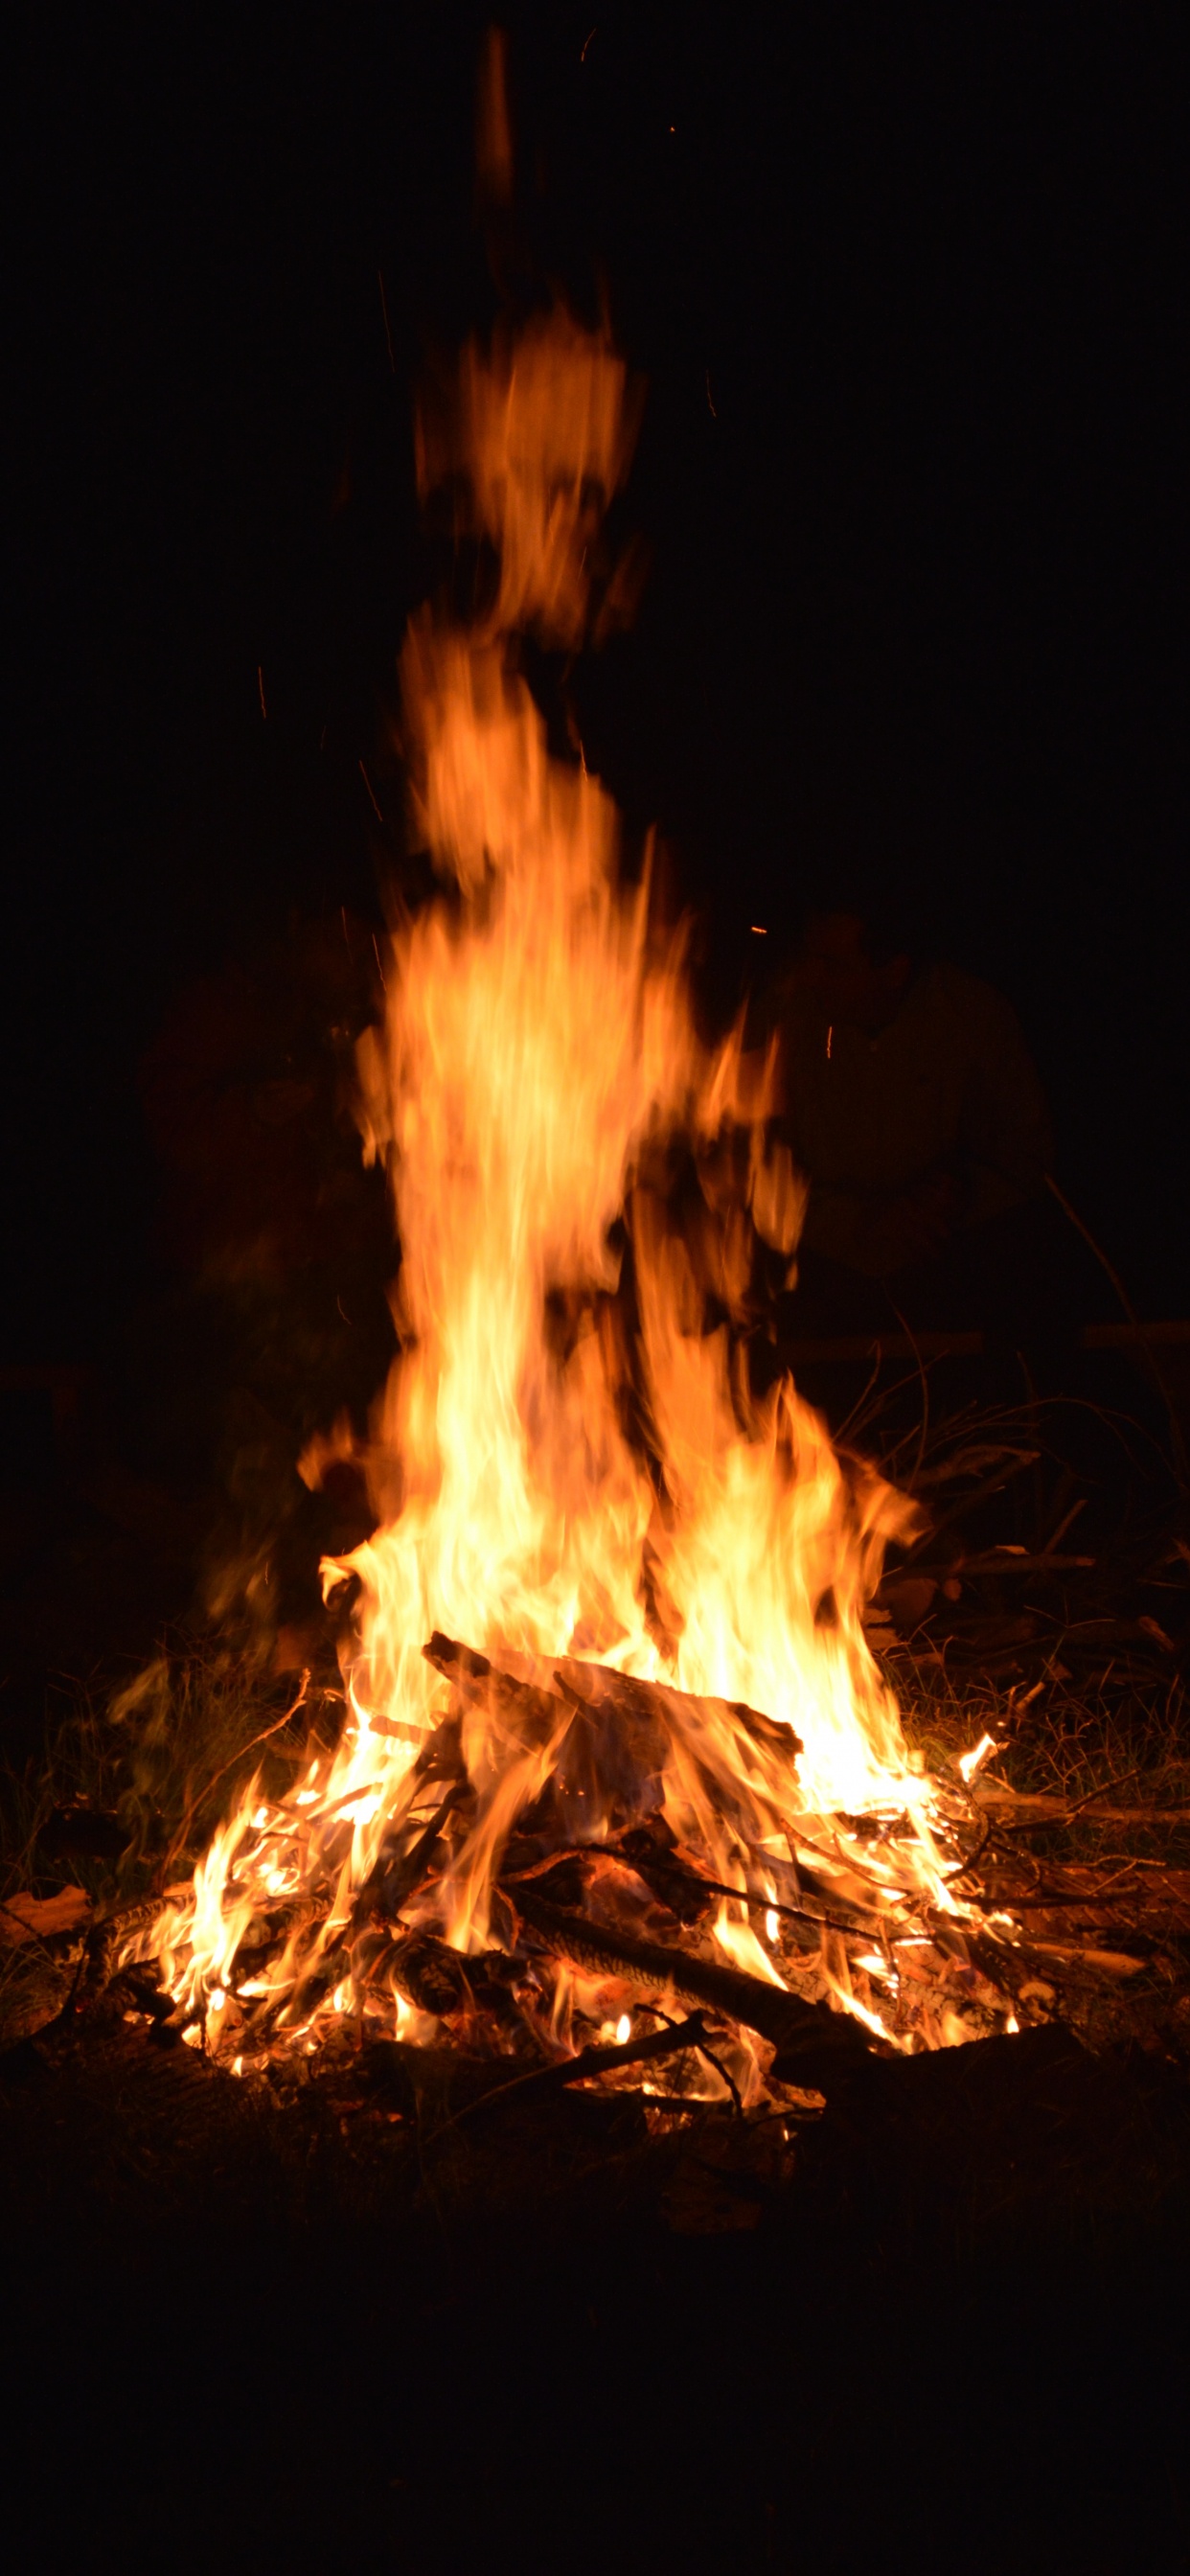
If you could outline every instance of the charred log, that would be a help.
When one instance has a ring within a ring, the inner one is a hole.
[[[478,2095],[454,2116],[456,2120],[500,2102],[518,2107],[605,2073],[617,2072],[634,2065],[695,2050],[707,2055],[704,2015],[697,2010],[681,2023],[667,2026],[621,2044],[585,2047],[571,2058],[508,2077],[490,2091]]]
[[[521,1886],[509,1892],[526,1925],[545,1949],[595,1973],[617,1976],[645,1991],[669,1993],[694,2005],[703,2005],[770,2040],[788,2063],[796,2062],[803,2071],[795,2080],[815,2084],[869,2051],[855,2022],[734,1969],[562,1913]]]

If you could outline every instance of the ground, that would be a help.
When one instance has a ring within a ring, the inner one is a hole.
[[[1020,2034],[850,2076],[814,2117],[741,2122],[726,2110],[645,2122],[639,2102],[591,2093],[473,2112],[451,2073],[347,2045],[321,2077],[237,2084],[155,2023],[139,1988],[77,1984],[78,1934],[6,1947],[0,2150],[10,2227],[6,2337],[9,2512],[51,2564],[87,2556],[184,2567],[568,2565],[664,2567],[1061,2566],[1114,2569],[1181,2562],[1190,2528],[1184,2449],[1190,2137],[1186,1993],[1185,1506],[1174,1481],[1089,1491],[1076,1535],[1051,1543],[1073,1501],[1057,1441],[1003,1418],[943,1421],[910,1448],[931,1526],[873,1608],[871,1636],[930,1761],[949,1762],[987,1726],[1003,1748],[973,1786],[971,1883],[1016,1914]],[[194,1782],[286,1708],[293,1685],[243,1639],[235,1646],[173,1628],[129,1701],[127,1664],[59,1708],[48,1740],[9,1774],[7,1898],[86,1890],[102,1905],[150,1884]],[[81,1850],[80,1799],[108,1849]]]

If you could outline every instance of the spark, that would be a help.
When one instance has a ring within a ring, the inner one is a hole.
[[[832,1052],[833,1030],[833,1023],[828,1026],[826,1041],[826,1057],[828,1061],[831,1059]]]
[[[265,696],[262,665],[258,664],[257,668],[258,686],[262,719],[267,720],[267,708]]]
[[[754,924],[750,926],[752,935],[763,936],[767,935],[767,926],[763,925]]]
[[[358,764],[368,795],[379,822],[383,825],[384,818],[373,789],[362,757],[360,757]]]
[[[711,393],[710,374],[708,369],[706,373],[706,391],[708,404],[712,417],[717,418],[717,412]]]
[[[597,31],[597,22],[592,27],[585,41],[580,54],[580,62],[584,62],[591,43]]]

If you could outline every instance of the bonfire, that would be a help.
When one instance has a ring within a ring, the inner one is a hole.
[[[535,2069],[610,2071],[667,2099],[733,2097],[745,2107],[822,2086],[859,2052],[920,2052],[1016,2026],[994,1969],[995,1935],[965,1888],[978,1831],[964,1776],[929,1777],[863,1632],[888,1540],[910,1533],[913,1508],[875,1472],[843,1460],[788,1376],[756,1400],[742,1332],[759,1258],[793,1267],[805,1190],[773,1128],[774,1061],[748,1052],[741,1026],[710,1045],[695,1023],[683,927],[664,919],[649,861],[624,866],[617,809],[581,753],[558,756],[523,671],[523,643],[574,656],[616,592],[601,522],[629,467],[635,404],[613,341],[558,309],[469,348],[417,422],[420,494],[451,497],[457,530],[499,568],[469,625],[430,603],[411,619],[402,660],[402,736],[418,843],[431,851],[438,892],[393,927],[383,962],[385,1013],[358,1052],[363,1151],[387,1167],[400,1259],[393,1299],[400,1346],[364,1458],[378,1524],[366,1544],[323,1566],[325,1594],[356,1585],[338,1743],[312,1751],[284,1796],[250,1779],[193,1873],[124,1933],[122,1961],[155,1960],[186,2036],[237,2074],[364,2037],[506,2061],[509,2081]],[[302,1460],[308,1483],[352,1442],[342,1423]]]

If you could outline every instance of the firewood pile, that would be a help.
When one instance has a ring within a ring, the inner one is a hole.
[[[987,2052],[1003,2063],[998,2033],[1132,2054],[1175,2073],[1190,2061],[1190,1783],[1182,1749],[1181,1691],[1189,1571],[1180,1502],[1120,1539],[1073,1541],[1085,1511],[1052,1471],[1041,1517],[1009,1516],[1032,1487],[1037,1455],[1021,1437],[962,1439],[940,1424],[916,1482],[930,1520],[869,1605],[865,1630],[933,1776],[946,1784],[946,1883],[970,1917],[941,1916],[917,1884],[890,1885],[903,1819],[807,1816],[797,1788],[797,1736],[752,1710],[733,1710],[733,1726],[788,1811],[788,1858],[746,1853],[748,1817],[737,1815],[742,1868],[720,1881],[704,1853],[678,1845],[658,1791],[666,1742],[684,1722],[698,1751],[698,1702],[581,1659],[507,1658],[508,1669],[440,1635],[424,1651],[448,1690],[447,1712],[422,1749],[406,1809],[336,1925],[332,1876],[247,1926],[213,2046],[200,2016],[178,2006],[143,1948],[162,1912],[160,1860],[130,1905],[123,1822],[86,1778],[43,1819],[39,1841],[11,1863],[0,1909],[0,2068],[117,2060],[153,2123],[180,2099],[249,2124],[299,2101],[351,2155],[416,2153],[492,2182],[510,2136],[555,2142],[609,2172],[654,2151],[687,2178],[665,2201],[674,2225],[748,2225],[864,2085],[968,2088]],[[434,1888],[474,1823],[475,1796],[462,1751],[466,1712],[482,1702],[522,1744],[562,1737],[543,1789],[512,1818],[495,1862],[488,1939],[474,1956],[447,1943],[434,1919]],[[301,1738],[247,1707],[241,1770],[263,1735],[279,1782],[300,1766]],[[763,1952],[773,1975],[729,1961],[715,1935],[725,1906]],[[289,1946],[296,1973],[284,1993],[236,1995],[265,1981]],[[326,1996],[351,1974],[361,2003],[327,2021]],[[322,2009],[317,2056],[293,2045],[294,2029]],[[986,1735],[991,1748],[968,1782],[960,1761]],[[399,2026],[368,2007],[404,1998]],[[560,1984],[567,2018],[550,2022]]]
[[[1059,1848],[1083,1812],[1071,1801],[955,1779],[950,1883],[980,1902],[968,1923],[937,1913],[910,1884],[890,1903],[886,1855],[896,1847],[896,1821],[804,1819],[784,1868],[764,1854],[765,1883],[747,1909],[780,1983],[728,1963],[711,1935],[725,1900],[743,1911],[739,1895],[679,1848],[656,1795],[663,1745],[682,1695],[577,1661],[530,1681],[438,1635],[425,1652],[451,1687],[451,1710],[420,1756],[418,1792],[338,1931],[282,1995],[234,2002],[212,2052],[201,2027],[158,1986],[152,1960],[132,1955],[162,1917],[158,1898],[92,1915],[83,1891],[9,1901],[7,1937],[34,1970],[32,2003],[7,2034],[53,2051],[64,2033],[108,2028],[118,2006],[122,2046],[190,2041],[187,2062],[267,2080],[275,2097],[318,2076],[327,2091],[433,2140],[487,2121],[548,2118],[564,2096],[636,2121],[635,2133],[678,2138],[710,2121],[763,2162],[903,2047],[1072,2020],[1102,2039],[1123,1995],[1133,2016],[1143,1992],[1150,2022],[1178,2023],[1182,1936],[1190,1927],[1190,1871],[1161,1859],[1072,1860]],[[520,1736],[557,1728],[560,1703],[570,1702],[573,1723],[543,1793],[517,1816],[498,1859],[489,1944],[470,1957],[447,1945],[426,1920],[452,1832],[464,1833],[474,1798],[461,1756],[460,1721],[475,1694],[506,1709]],[[276,2029],[300,2020],[351,1969],[364,2007],[325,2026],[316,2069]],[[292,1909],[253,1923],[235,1967],[235,1983],[251,1987],[293,1939]],[[397,1989],[418,2017],[415,2040],[380,2036],[366,2000]],[[792,1805],[797,1738],[751,1711],[739,1719],[789,1770]],[[571,2016],[564,2040],[544,2022],[543,2002],[564,1968]],[[603,1802],[608,1827],[597,1841],[582,1837],[585,1801]],[[881,2005],[868,2021],[839,2008],[840,1990]],[[303,1927],[310,1954],[319,1900],[307,1894]],[[322,1890],[323,1925],[335,1891]]]
[[[239,2073],[261,2071],[273,2055],[386,2045],[393,2065],[445,2047],[473,2065],[479,2094],[599,2083],[634,2089],[658,2118],[715,2099],[743,2109],[828,2093],[835,2079],[875,2049],[893,2053],[986,2035],[1011,2023],[1011,1972],[967,1896],[972,1860],[987,1832],[961,1778],[931,1795],[936,1853],[932,1877],[923,1867],[920,1829],[902,1812],[831,1818],[810,1812],[798,1779],[799,1741],[789,1725],[576,1659],[517,1658],[517,1672],[436,1633],[423,1652],[450,1687],[448,1710],[417,1756],[403,1803],[364,1882],[344,1896],[348,1821],[323,1845],[318,1875],[302,1874],[299,1896],[251,1914],[223,1984],[208,2001],[174,1971],[175,2026]],[[680,1843],[663,1807],[665,1772],[677,1761],[699,1776],[735,1853],[732,1878],[715,1876],[704,1847]],[[478,1852],[491,1874],[485,1943],[466,1950],[443,1938],[436,1893],[458,1855]],[[94,1933],[93,1983],[170,1952],[170,1909],[151,1902]],[[485,1819],[465,1758],[462,1731],[471,1708],[520,1765],[542,1752],[536,1795],[490,1795]],[[265,1803],[253,1815],[254,1855],[271,1843],[274,1812]],[[278,1847],[294,1844],[293,1807],[276,1810]],[[775,1852],[770,1827],[783,1818],[787,1858]],[[238,1901],[234,1869],[222,1899],[232,1914]]]
[[[179,2218],[212,2202],[302,2212],[317,2203],[451,2232],[460,2241],[531,2215],[535,2230],[600,2223],[630,2209],[692,2237],[792,2224],[799,2209],[864,2205],[906,2227],[1051,2223],[1071,2197],[1101,2217],[1163,2204],[1185,2170],[1185,2067],[1190,2061],[1190,1867],[1179,1855],[1182,1814],[1134,1784],[1101,1793],[1010,1786],[1028,1748],[1000,1725],[1007,1752],[967,1788],[954,1772],[952,1883],[974,1906],[970,1924],[939,1918],[913,1889],[894,1904],[860,1875],[895,1843],[895,1820],[868,1820],[864,1845],[844,1819],[803,1821],[774,1900],[773,1867],[748,1916],[783,1984],[728,1963],[712,1934],[725,1891],[675,1841],[655,1797],[659,1749],[681,1695],[573,1660],[527,1678],[438,1635],[425,1650],[450,1689],[450,1712],[423,1752],[416,1798],[317,1969],[324,1988],[351,1958],[386,1993],[397,1980],[418,2020],[411,2039],[366,2012],[339,2015],[314,2056],[277,2040],[278,2005],[251,2001],[214,2050],[131,1947],[160,1916],[160,1899],[91,1901],[77,1883],[5,1900],[0,2088],[16,2188],[30,2208],[68,2189],[61,2158],[82,2148],[95,2207]],[[432,1929],[432,1890],[473,1796],[461,1755],[462,1719],[474,1694],[503,1703],[521,1734],[571,1708],[573,1731],[541,1797],[517,1816],[499,1857],[488,1946],[469,1957]],[[240,1966],[255,1973],[293,1937],[283,1911],[253,1933]],[[879,2003],[888,2039],[836,2007],[845,1977]],[[540,2011],[563,1965],[569,1982],[570,2026],[563,2046]],[[751,1711],[742,1721],[794,1768],[796,1739]],[[946,2008],[964,2015],[966,2046],[922,2046]],[[582,1806],[611,1786],[605,1834],[584,1840]],[[90,1842],[111,1840],[113,1821],[76,1809]],[[903,1689],[910,1643],[882,1650]]]

